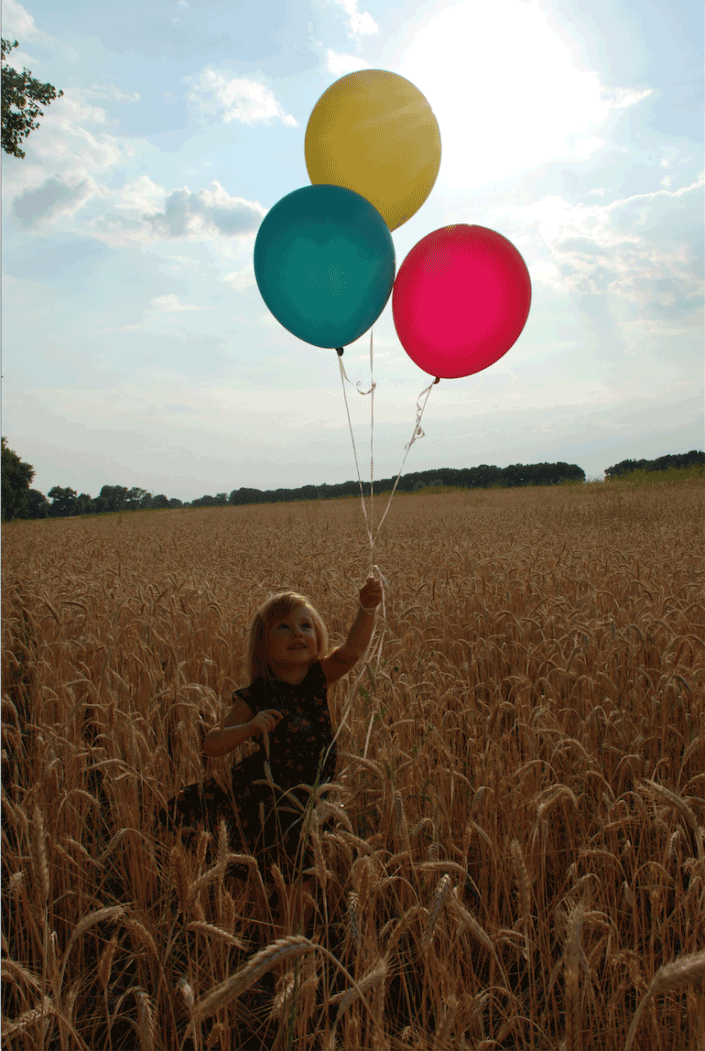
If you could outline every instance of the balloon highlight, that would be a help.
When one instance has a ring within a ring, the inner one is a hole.
[[[376,207],[391,230],[396,229],[416,213],[428,197],[435,183],[440,166],[441,144],[438,123],[425,96],[406,78],[384,70],[364,69],[340,78],[323,93],[310,115],[305,136],[305,159],[311,184],[333,184],[350,189],[362,195]]]

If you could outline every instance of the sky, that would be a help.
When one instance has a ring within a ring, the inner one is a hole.
[[[8,61],[63,90],[22,145],[24,160],[3,154],[2,432],[11,447],[36,470],[32,486],[45,493],[55,484],[96,496],[104,484],[137,487],[185,500],[244,487],[276,489],[357,479],[378,479],[398,476],[423,403],[422,436],[409,448],[403,472],[549,461],[576,463],[593,479],[619,460],[655,457],[704,447],[703,274],[703,50],[705,6],[701,0],[439,0],[146,0],[3,1],[2,37],[20,42]],[[503,358],[477,375],[442,381],[418,402],[432,378],[408,357],[395,332],[391,298],[373,327],[374,398],[360,395],[371,387],[369,332],[345,349],[345,395],[335,351],[312,346],[289,333],[270,313],[255,282],[252,251],[261,220],[283,196],[309,184],[303,143],[310,113],[323,92],[340,77],[369,67],[404,75],[427,97],[440,126],[442,157],[436,184],[420,210],[392,233],[397,271],[412,247],[433,230],[455,223],[479,224],[501,233],[519,249],[531,274],[533,304],[521,336]]]

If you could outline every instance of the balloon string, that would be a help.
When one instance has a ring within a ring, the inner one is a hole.
[[[363,490],[345,387],[345,380],[351,384],[342,362],[343,348],[336,348],[354,455],[360,488],[363,514],[370,544],[370,570],[376,569],[380,578],[388,587],[388,582],[374,561],[374,548],[377,536],[388,511],[405,463],[408,451],[416,438],[424,436],[420,423],[432,387],[441,381],[437,376],[432,383],[422,391],[417,400],[417,415],[411,440],[405,447],[406,453],[396,480],[385,511],[374,536],[368,523]],[[349,683],[348,696],[336,733],[325,754],[325,760],[347,721],[353,702],[357,695],[358,684],[365,670],[368,661],[364,660],[354,683]],[[360,394],[371,394],[371,475],[370,514],[372,518],[373,484],[373,429],[374,423],[373,408],[374,390],[376,386],[373,376],[373,334],[371,329],[370,343],[371,389],[366,392],[359,390],[360,382],[355,385]],[[380,664],[384,632],[382,632],[377,646],[375,666],[378,672]],[[372,712],[363,755],[366,759],[370,738],[370,730],[376,713]],[[383,591],[382,602],[382,622],[386,624],[386,605]],[[425,393],[427,397],[422,407],[419,402]]]
[[[346,407],[360,489],[363,514],[370,544],[370,572],[376,568],[381,579],[388,583],[374,561],[374,549],[377,537],[388,512],[402,472],[410,448],[414,441],[425,436],[420,423],[432,387],[441,381],[437,376],[432,383],[420,393],[417,399],[417,415],[411,439],[405,446],[406,452],[392,490],[383,516],[373,536],[368,521],[360,472],[356,451],[345,387],[345,380],[352,385],[342,363],[342,347],[337,349],[341,380]],[[369,391],[360,391],[361,380],[355,386],[361,395],[371,394],[371,473],[370,516],[373,520],[373,465],[374,391],[376,387],[373,377],[373,333],[371,329],[370,338],[371,387]],[[419,402],[425,393],[426,397],[422,407]]]
[[[380,522],[374,538],[373,545],[385,519],[404,466],[410,448],[417,437],[421,438],[425,436],[420,424],[421,419],[432,387],[440,382],[440,377],[436,377],[433,382],[421,392],[417,400],[417,415],[413,433],[410,441],[405,447],[406,453],[392,491],[384,514]],[[419,403],[424,394],[427,395],[422,408]]]
[[[375,386],[373,374],[373,328],[370,329],[370,364],[371,386],[371,418],[370,441],[370,518],[373,528],[374,524],[373,503],[374,494],[373,487],[373,444],[374,422],[374,394]],[[372,573],[374,564],[374,539],[370,535],[370,559],[369,572]]]

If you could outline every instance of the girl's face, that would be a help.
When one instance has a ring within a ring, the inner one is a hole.
[[[279,671],[295,672],[299,669],[303,670],[318,657],[318,645],[314,623],[306,607],[298,607],[288,614],[277,619],[269,630],[268,643],[271,667],[275,674]]]

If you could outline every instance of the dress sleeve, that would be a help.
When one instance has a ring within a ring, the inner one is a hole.
[[[250,686],[233,691],[232,698],[232,703],[235,704],[238,699],[244,700],[251,710],[254,717],[261,710],[262,706],[257,690]]]
[[[310,683],[314,690],[319,691],[322,689],[327,694],[328,684],[322,669],[320,661],[314,661],[309,668]]]

